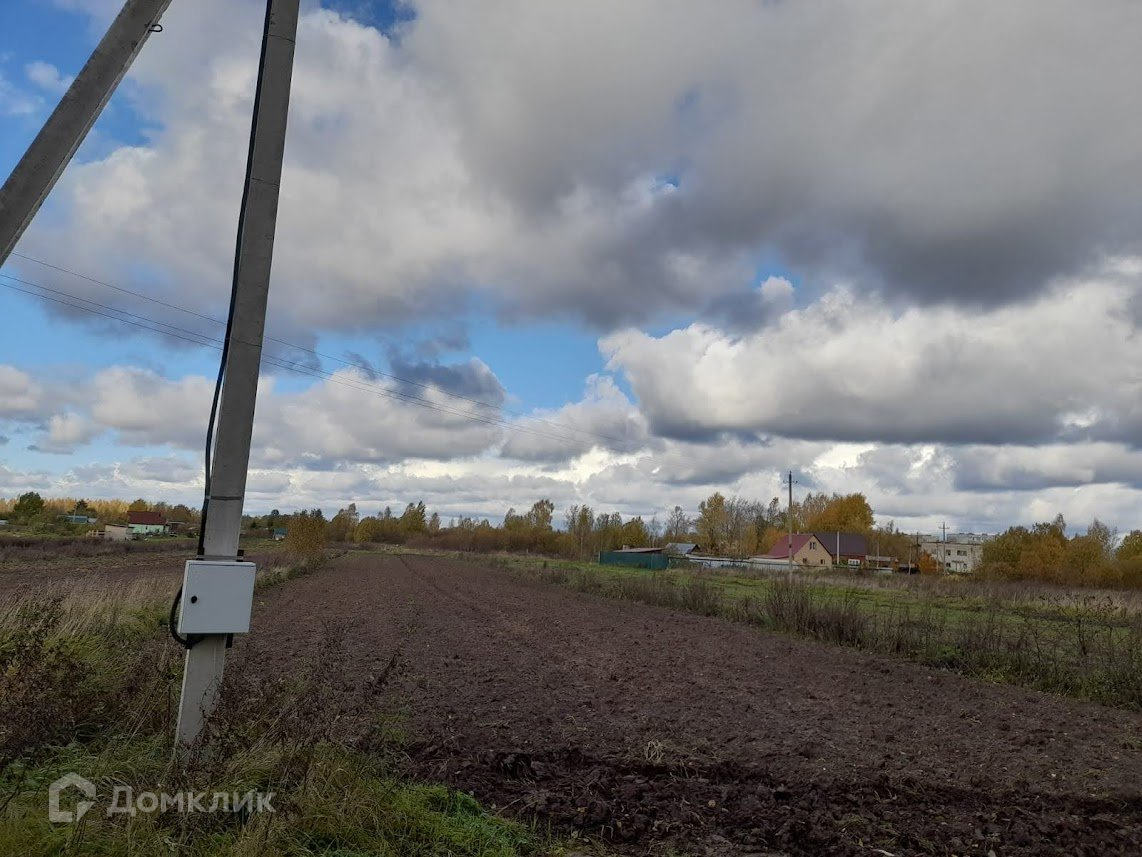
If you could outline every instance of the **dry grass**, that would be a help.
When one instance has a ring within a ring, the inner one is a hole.
[[[0,855],[102,854],[109,857],[164,854],[210,857],[297,854],[431,854],[512,856],[546,850],[532,830],[486,813],[473,799],[443,787],[403,781],[386,767],[396,749],[378,752],[391,738],[391,724],[381,723],[360,742],[368,751],[346,743],[340,732],[349,720],[360,722],[362,711],[348,710],[335,690],[350,682],[340,636],[332,627],[310,661],[287,676],[261,670],[252,648],[229,665],[217,710],[202,741],[184,764],[172,762],[173,716],[183,652],[166,638],[165,623],[170,594],[164,585],[143,581],[108,594],[92,582],[41,591],[0,608]],[[170,811],[130,815],[91,811],[80,825],[52,825],[46,818],[47,785],[68,771],[90,778],[106,803],[114,788],[131,787],[135,792],[206,793],[275,792],[275,813]],[[278,562],[262,564],[261,586],[284,581],[305,569]]]
[[[131,582],[111,592],[99,579],[50,583],[0,606],[0,634],[10,633],[26,624],[25,616],[30,611],[47,610],[51,604],[59,614],[51,633],[53,637],[59,638],[98,633],[144,614],[159,617],[168,604],[172,595],[167,584],[148,579]]]
[[[542,569],[518,570],[534,578],[587,592],[747,623],[816,640],[906,658],[992,680],[1023,685],[1118,706],[1142,709],[1142,615],[1131,593],[1068,592],[1040,584],[975,584],[965,581],[905,581],[890,578],[882,583],[875,577],[853,579],[774,575],[741,586],[741,574],[692,576],[681,573],[607,569],[605,574],[595,567]]]
[[[58,561],[74,558],[121,557],[134,554],[160,554],[193,551],[193,542],[184,538],[126,541],[111,541],[93,537],[22,537],[0,536],[0,563],[17,563],[24,565]]]

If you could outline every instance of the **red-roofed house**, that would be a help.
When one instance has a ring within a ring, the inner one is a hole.
[[[814,534],[793,534],[792,539],[793,561],[795,565],[814,567],[819,566],[830,566],[832,562],[832,555]],[[773,561],[787,561],[790,553],[790,540],[788,536],[783,536],[769,553],[754,559]]]
[[[843,566],[864,566],[869,553],[867,540],[864,535],[851,533],[837,532],[814,532],[815,536],[834,558],[835,564]]]
[[[129,511],[127,517],[128,527],[132,536],[140,536],[166,533],[166,521],[161,513],[148,511]]]

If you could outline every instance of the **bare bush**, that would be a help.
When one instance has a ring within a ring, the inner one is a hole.
[[[156,640],[137,639],[137,628],[105,613],[106,603],[92,604],[85,612],[59,597],[26,600],[5,615],[0,631],[0,770],[18,756],[58,741],[68,741],[99,733],[114,723],[129,733],[147,722],[154,729],[164,725],[174,681],[169,652]]]

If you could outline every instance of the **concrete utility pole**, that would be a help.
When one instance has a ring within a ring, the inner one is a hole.
[[[941,572],[944,573],[947,571],[946,564],[946,557],[947,553],[946,544],[946,522],[942,522],[941,527],[942,536],[941,543]]]
[[[5,262],[145,43],[172,0],[128,0],[90,57],[0,190],[0,267]]]
[[[794,559],[793,554],[793,513],[792,509],[793,497],[793,479],[791,470],[788,474],[788,512],[787,516],[788,532],[788,574],[791,581],[793,574]]]
[[[269,285],[300,0],[271,0],[267,13],[266,33],[256,99],[247,172],[244,227],[238,238],[235,303],[217,424],[202,560],[237,560]],[[227,634],[206,634],[187,653],[177,729],[177,740],[184,746],[194,741],[213,706],[224,667]]]

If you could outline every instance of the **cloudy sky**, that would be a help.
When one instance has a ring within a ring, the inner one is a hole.
[[[248,510],[356,503],[365,512],[422,498],[442,514],[500,515],[540,498],[647,516],[679,504],[691,510],[712,490],[769,500],[792,468],[802,491],[864,491],[879,516],[903,528],[989,531],[1064,514],[1074,528],[1097,516],[1125,531],[1142,525],[1142,119],[1138,106],[1142,6],[1133,2],[809,2],[559,1],[303,2]],[[0,277],[0,496],[24,491],[198,502],[203,434],[226,306],[264,3],[253,0],[177,0]],[[4,0],[0,15],[0,173],[10,170],[101,34],[120,0]]]

